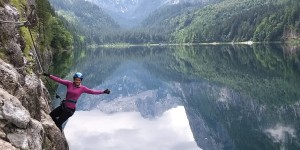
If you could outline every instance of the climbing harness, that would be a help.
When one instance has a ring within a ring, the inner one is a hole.
[[[76,109],[70,108],[65,105],[67,101],[68,102],[75,103],[75,105],[77,101],[73,100],[66,100],[66,99],[60,102],[62,103],[60,105],[62,109],[68,111],[70,114],[70,110],[72,114],[75,110]]]
[[[76,104],[78,102],[75,100],[70,100],[68,99],[67,101],[67,99],[63,101],[68,102]]]
[[[33,38],[32,33],[29,27],[32,25],[29,20],[32,20],[33,16],[33,12],[35,11],[35,7],[36,6],[32,5],[29,7],[31,8],[31,12],[30,13],[27,17],[27,21],[16,22],[14,21],[8,21],[0,20],[0,24],[5,23],[13,23],[17,25],[17,27],[23,27],[21,26],[27,27],[28,30],[30,34],[31,40],[33,44],[34,54],[35,56],[40,69],[40,73],[39,71],[38,74],[42,74],[44,71],[40,62],[39,56],[37,52],[37,47],[35,43]]]

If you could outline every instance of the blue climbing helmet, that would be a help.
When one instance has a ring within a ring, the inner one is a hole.
[[[81,78],[79,79],[83,80],[83,77],[82,73],[78,72],[74,74],[73,79],[77,78]]]

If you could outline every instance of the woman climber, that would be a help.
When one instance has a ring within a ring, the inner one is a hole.
[[[61,105],[54,109],[50,114],[51,117],[55,123],[58,128],[62,131],[62,126],[65,121],[74,114],[74,113],[76,109],[76,103],[78,99],[82,93],[93,94],[110,94],[110,90],[109,89],[103,90],[105,91],[99,90],[94,90],[90,89],[85,86],[81,85],[82,79],[83,81],[83,77],[82,73],[78,72],[74,74],[73,78],[73,82],[68,80],[64,80],[52,75],[45,73],[43,75],[48,77],[56,82],[57,82],[66,86],[67,87],[67,91],[65,99],[62,101]]]

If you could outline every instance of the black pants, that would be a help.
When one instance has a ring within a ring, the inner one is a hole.
[[[64,104],[61,104],[61,105],[54,109],[50,114],[51,117],[55,123],[58,128],[62,131],[62,126],[65,121],[74,114],[75,110],[76,109],[71,109],[64,106]]]

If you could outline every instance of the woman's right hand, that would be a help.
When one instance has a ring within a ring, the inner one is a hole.
[[[48,73],[43,73],[44,76],[49,77],[51,75]]]

